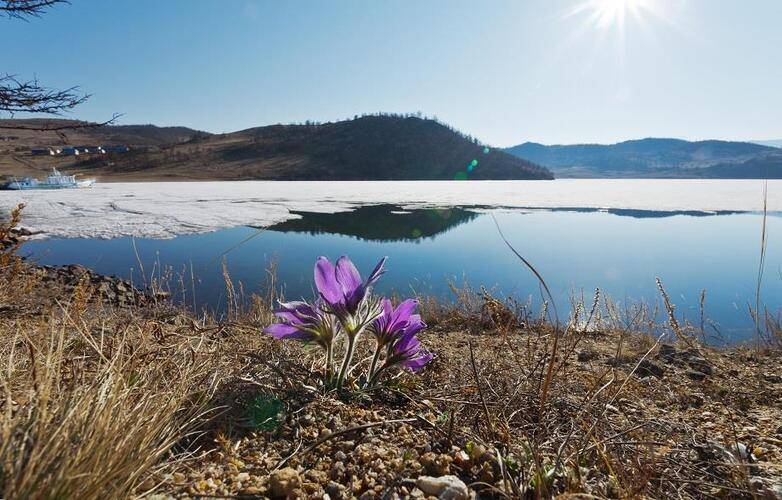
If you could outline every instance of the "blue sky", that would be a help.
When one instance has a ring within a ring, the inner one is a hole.
[[[43,84],[60,87],[79,85],[94,96],[71,115],[77,119],[102,120],[115,112],[124,113],[120,123],[184,125],[216,133],[275,123],[336,120],[371,111],[424,112],[498,147],[530,140],[547,143],[608,142],[651,136],[734,139],[782,139],[782,0],[511,0],[507,1],[417,0],[276,1],[256,0],[74,0],[28,22],[0,19],[0,71],[27,77],[37,76]]]

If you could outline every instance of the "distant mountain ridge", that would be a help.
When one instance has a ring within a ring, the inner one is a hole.
[[[505,149],[509,153],[547,167],[559,177],[642,177],[684,178],[752,178],[759,177],[782,178],[782,151],[772,147],[746,142],[710,140],[693,142],[678,139],[648,138],[622,142],[610,145],[592,144],[568,145],[546,145],[529,142]]]
[[[779,140],[758,140],[750,141],[751,143],[767,146],[779,148],[782,148],[782,139],[777,139]]]

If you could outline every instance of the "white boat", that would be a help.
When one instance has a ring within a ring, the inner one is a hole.
[[[21,179],[13,179],[7,183],[5,187],[12,190],[54,189],[79,188],[89,188],[95,183],[95,179],[88,179],[76,180],[76,175],[66,175],[53,168],[52,173],[45,178],[44,181],[40,181],[36,178],[28,177]]]

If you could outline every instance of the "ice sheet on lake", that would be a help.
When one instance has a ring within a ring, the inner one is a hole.
[[[763,180],[619,180],[591,179],[587,180],[526,181],[460,181],[296,182],[268,181],[111,183],[98,184],[91,189],[41,191],[0,191],[0,212],[6,213],[19,203],[26,203],[23,221],[25,227],[56,237],[93,237],[108,238],[122,236],[165,238],[181,234],[206,232],[226,227],[245,225],[261,227],[298,217],[290,211],[334,212],[350,210],[358,205],[370,203],[396,203],[404,209],[427,207],[471,206],[487,208],[593,208],[668,211],[762,211]],[[768,181],[769,211],[782,211],[782,181]]]

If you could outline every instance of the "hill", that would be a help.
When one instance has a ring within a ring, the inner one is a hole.
[[[149,124],[145,125],[113,125],[91,128],[79,128],[60,131],[42,131],[15,129],[0,129],[0,151],[15,147],[20,149],[34,147],[89,144],[99,145],[110,144],[120,144],[139,147],[160,146],[188,141],[195,137],[209,136],[208,133],[184,127],[162,127]],[[58,127],[71,125],[82,126],[85,122],[63,119],[42,119],[0,119],[0,126],[21,127]]]
[[[226,134],[184,134],[185,139],[154,147],[138,148],[129,153],[102,155],[69,160],[45,158],[41,162],[60,161],[63,168],[105,179],[114,178],[119,180],[190,179],[246,180],[251,179],[286,180],[438,180],[463,179],[553,179],[549,170],[499,150],[486,148],[475,140],[433,120],[409,116],[371,115],[345,121],[321,124],[263,126]],[[150,141],[146,135],[158,130],[128,126],[121,130],[123,137],[131,136]],[[112,131],[104,133],[117,138],[118,127],[111,127]]]
[[[557,176],[566,177],[671,177],[693,178],[722,176],[732,178],[745,178],[767,170],[770,177],[782,178],[782,168],[779,168],[778,149],[754,143],[711,140],[693,142],[675,139],[649,139],[627,141],[611,145],[588,144],[578,145],[554,145],[550,146],[529,142],[506,149],[507,152],[550,168]],[[746,171],[742,170],[742,165],[747,165]]]
[[[782,149],[778,152],[774,152],[761,156],[755,157],[740,163],[724,163],[709,167],[703,170],[703,177],[716,178],[746,178],[750,179],[765,178],[782,178]]]
[[[761,145],[769,146],[771,147],[782,148],[782,139],[777,139],[779,140],[762,140],[750,141],[753,143]]]

